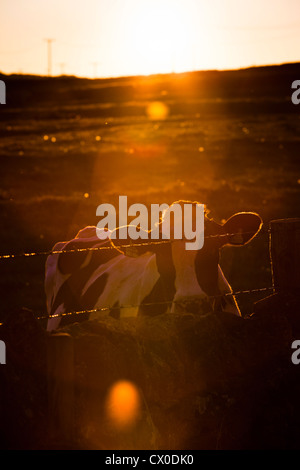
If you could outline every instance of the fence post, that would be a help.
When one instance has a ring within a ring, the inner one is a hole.
[[[284,219],[274,220],[270,222],[270,255],[271,261],[273,282],[275,293],[290,292],[300,294],[300,218],[291,218],[289,219]]]
[[[49,334],[47,348],[47,366],[49,417],[49,427],[51,438],[58,441],[62,445],[73,442],[74,436],[74,351],[73,338],[69,335],[64,333]]]

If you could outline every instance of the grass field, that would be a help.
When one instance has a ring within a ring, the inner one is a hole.
[[[7,84],[7,104],[0,107],[0,157],[1,161],[0,198],[1,221],[0,254],[50,250],[55,243],[73,237],[84,225],[97,225],[96,209],[99,204],[109,202],[118,206],[118,195],[127,195],[129,203],[170,203],[181,198],[199,201],[207,205],[211,216],[220,221],[239,211],[256,211],[262,216],[266,228],[272,219],[300,216],[300,108],[291,103],[291,82],[300,77],[300,63],[227,72],[200,72],[187,74],[98,80],[88,80],[65,77],[56,78],[0,76]],[[27,307],[40,314],[45,312],[45,300],[43,288],[45,256],[0,260],[0,321],[16,308]],[[221,265],[234,290],[269,286],[271,282],[267,234],[262,234],[244,248],[224,248],[221,257]],[[244,314],[251,313],[253,302],[268,294],[243,294],[237,298]],[[149,104],[155,102],[164,103],[165,116],[148,116]]]

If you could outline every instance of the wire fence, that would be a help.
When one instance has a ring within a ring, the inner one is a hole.
[[[115,250],[116,248],[124,248],[143,247],[151,245],[171,244],[175,240],[164,240],[154,241],[152,240],[144,242],[116,245],[112,244],[103,246],[77,248],[71,249],[51,250],[4,254],[0,255],[0,261],[18,258],[26,258],[38,256],[47,256],[59,254],[66,254],[108,250]],[[36,311],[36,319],[41,320],[69,316],[77,316],[85,314],[87,315],[99,312],[111,312],[117,309],[139,308],[140,304],[134,305],[121,305],[117,307],[111,306],[98,307],[90,309],[76,310],[68,312],[63,312],[55,314],[38,314]],[[226,296],[236,296],[244,294],[253,294],[274,291],[274,285],[263,287],[228,292],[207,297],[208,299],[213,300]],[[176,300],[162,301],[143,303],[143,307],[166,305],[170,305],[178,303],[181,305],[188,304],[191,302],[187,299],[176,303]],[[205,239],[231,237],[237,235],[241,235],[240,231],[235,233],[213,234],[204,236]],[[270,228],[263,227],[258,234],[270,234]],[[245,234],[253,235],[253,232],[242,232]]]
[[[174,300],[165,301],[151,302],[140,304],[133,305],[131,304],[128,305],[99,307],[92,309],[87,309],[75,311],[66,312],[62,312],[57,314],[48,315],[48,314],[38,316],[37,319],[40,320],[63,317],[67,316],[89,314],[101,312],[111,312],[115,310],[124,309],[130,309],[142,307],[156,306],[163,305],[175,305],[177,304],[182,306],[186,305],[188,306],[191,301],[187,299],[178,301]],[[266,287],[258,288],[253,289],[243,290],[232,292],[211,296],[205,297],[210,300],[221,298],[225,296],[234,296],[242,294],[251,294],[272,291],[274,290],[274,286],[270,286]]]
[[[11,259],[16,258],[42,256],[47,256],[55,254],[68,254],[79,252],[99,251],[106,250],[114,250],[117,248],[129,248],[147,246],[154,245],[169,244],[174,242],[174,240],[161,240],[157,241],[152,241],[136,243],[128,244],[122,244],[114,245],[113,241],[112,244],[107,246],[92,247],[78,248],[63,250],[51,250],[36,252],[27,252],[11,254],[0,254],[0,260]],[[204,235],[204,239],[218,238],[231,237],[241,235],[240,231],[235,233],[213,234],[205,236]],[[270,228],[264,228],[260,230],[259,234],[270,233]],[[243,232],[243,234],[252,234],[253,236],[253,232]]]

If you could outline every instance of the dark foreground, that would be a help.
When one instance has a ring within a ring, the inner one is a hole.
[[[56,337],[45,333],[29,311],[15,312],[15,316],[1,331],[8,347],[9,364],[1,367],[1,448],[16,449],[81,449],[104,450],[178,450],[299,449],[298,430],[300,415],[299,398],[300,386],[296,365],[291,362],[291,342],[300,334],[299,301],[292,297],[278,295],[258,303],[252,316],[246,319],[236,317],[229,314],[201,316],[191,314],[179,315],[163,315],[152,318],[116,320],[110,317],[98,322],[93,321],[73,324],[60,331],[70,336]],[[106,406],[109,388],[120,380],[130,381],[138,389],[141,399],[140,413],[129,428],[117,429],[108,418]]]

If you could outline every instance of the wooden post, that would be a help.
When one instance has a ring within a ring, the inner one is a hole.
[[[48,336],[47,359],[48,371],[48,390],[49,420],[50,434],[52,439],[59,441],[61,445],[73,442],[74,434],[74,350],[73,339],[70,335],[63,333],[55,333]]]
[[[300,295],[300,218],[292,218],[290,219],[283,219],[275,220],[270,222],[270,255],[271,261],[273,282],[275,293],[281,293],[288,292]]]

